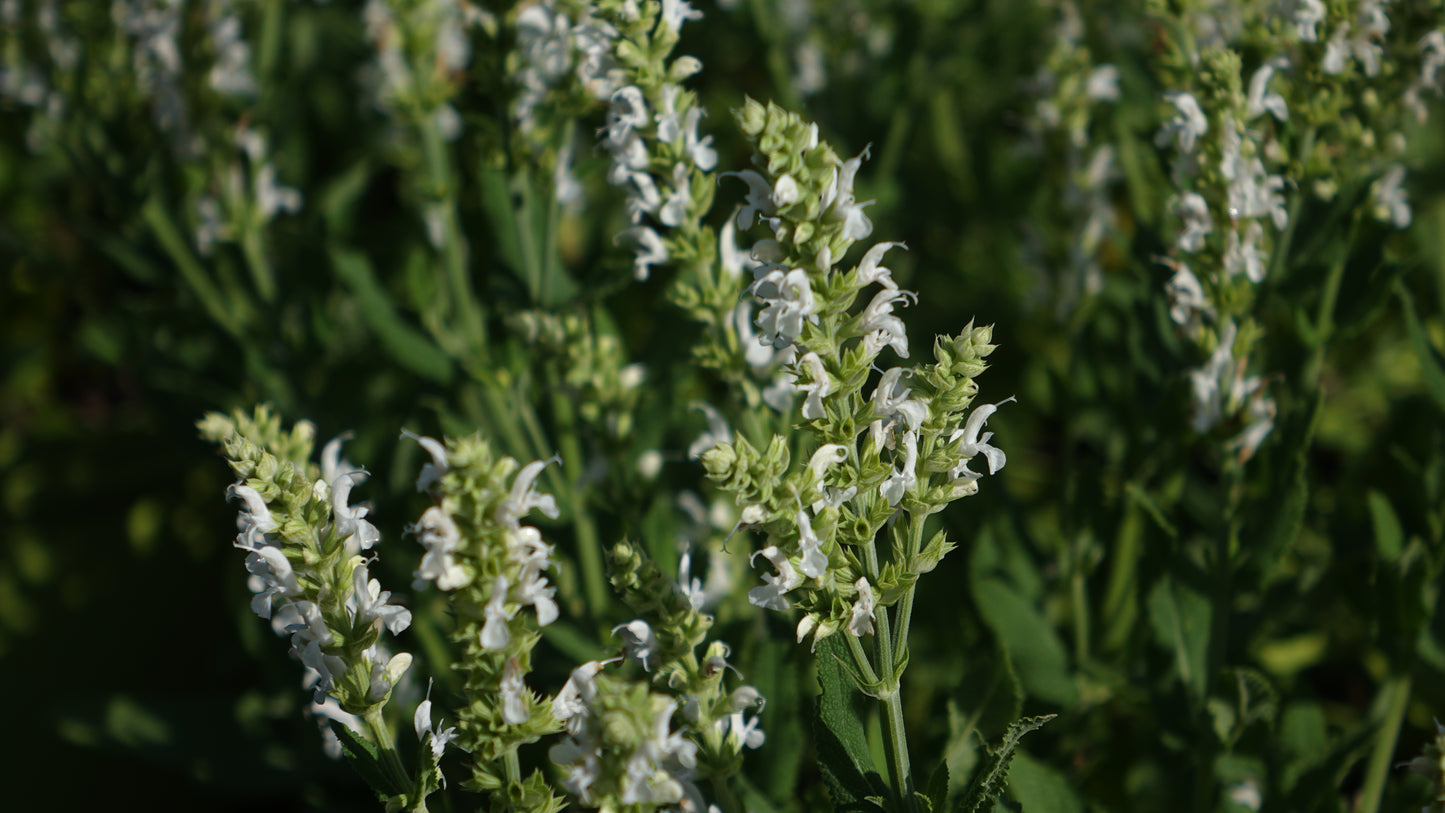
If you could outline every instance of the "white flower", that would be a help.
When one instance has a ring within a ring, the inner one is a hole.
[[[635,226],[622,232],[620,236],[636,241],[637,251],[634,261],[634,277],[640,282],[649,278],[652,267],[668,262],[670,255],[663,240],[654,229],[646,226]]]
[[[1208,299],[1204,295],[1201,284],[1187,265],[1171,260],[1160,260],[1176,272],[1166,284],[1166,291],[1170,301],[1170,318],[1177,324],[1184,326],[1192,325],[1201,313],[1212,310]]]
[[[730,444],[732,440],[731,430],[722,414],[715,408],[706,402],[696,401],[691,404],[692,409],[703,412],[708,422],[708,430],[697,437],[687,450],[689,459],[699,459],[702,454],[719,444]]]
[[[625,206],[630,223],[639,223],[644,215],[656,211],[662,202],[660,194],[651,175],[640,171],[632,171],[625,173],[623,186],[630,186]]]
[[[690,548],[683,550],[679,561],[678,592],[686,598],[693,609],[700,613],[731,592],[733,583],[729,567],[729,557],[721,552],[714,550],[709,552],[707,566],[707,577],[705,581],[691,575],[692,554]]]
[[[841,234],[846,240],[855,241],[866,238],[872,231],[872,225],[863,210],[875,201],[857,202],[853,190],[854,178],[863,161],[869,157],[869,149],[865,148],[859,155],[843,163],[841,167],[835,168],[833,176],[823,194],[822,205],[824,222],[841,222],[843,226]]]
[[[854,585],[858,596],[851,609],[850,620],[848,624],[848,632],[856,637],[862,637],[873,633],[873,615],[876,605],[876,601],[870,583],[864,578],[860,578]]]
[[[344,541],[349,550],[368,550],[380,541],[379,531],[370,523],[365,520],[369,509],[362,507],[351,507],[347,505],[352,487],[368,478],[364,471],[353,471],[342,474],[329,484],[331,491],[335,534]]]
[[[906,243],[898,242],[885,242],[874,245],[863,257],[856,269],[857,281],[858,286],[865,286],[875,282],[887,289],[898,289],[897,283],[893,281],[891,269],[881,266],[882,259],[887,251],[894,247],[900,247],[907,251]]]
[[[995,404],[986,404],[976,407],[972,410],[964,427],[954,432],[949,438],[949,442],[960,441],[959,449],[960,459],[950,474],[955,478],[962,477],[974,479],[980,476],[968,470],[967,463],[979,454],[984,454],[990,474],[994,474],[1006,465],[1006,453],[988,443],[994,433],[986,432],[980,433],[989,417],[1003,404],[1016,401],[1012,396]]]
[[[237,537],[235,545],[243,549],[254,550],[265,542],[264,535],[277,529],[279,525],[272,516],[263,498],[253,487],[241,484],[236,484],[229,487],[227,491],[228,499],[240,498],[243,502],[243,508],[237,520],[242,532]]]
[[[757,749],[763,745],[766,738],[764,732],[759,729],[759,718],[756,714],[750,719],[745,719],[743,711],[737,711],[717,720],[715,725],[730,747],[736,752],[741,752],[744,748]]]
[[[900,367],[893,367],[886,371],[880,379],[871,398],[872,410],[875,420],[869,425],[870,436],[875,448],[894,448],[894,434],[901,430],[916,432],[929,414],[928,406],[924,402],[908,398],[912,391],[901,383],[901,377],[910,371]]]
[[[1399,164],[1394,164],[1371,186],[1371,196],[1373,204],[1373,213],[1377,219],[1392,224],[1399,230],[1409,227],[1412,217],[1412,212],[1403,183],[1406,168]]]
[[[1293,19],[1299,39],[1303,42],[1316,42],[1318,38],[1317,27],[1326,18],[1326,10],[1322,0],[1300,0],[1293,13]]]
[[[641,89],[633,84],[616,90],[612,97],[607,119],[605,146],[611,149],[620,147],[627,142],[635,129],[647,127],[651,122],[644,96]]]
[[[498,576],[493,582],[491,595],[484,609],[485,621],[479,639],[482,646],[487,649],[501,649],[510,642],[510,631],[508,626],[509,614],[506,609],[506,602],[509,585],[506,577]]]
[[[777,349],[795,342],[801,334],[804,321],[814,318],[816,306],[807,272],[802,269],[787,270],[776,267],[756,280],[750,290],[765,306],[755,322],[762,332],[760,340],[771,344]]]
[[[1288,110],[1286,101],[1278,91],[1268,91],[1268,84],[1277,68],[1288,67],[1288,61],[1281,58],[1261,65],[1255,72],[1250,81],[1246,105],[1247,105],[1246,117],[1251,119],[1268,112],[1281,122],[1288,121]]]
[[[1237,333],[1237,327],[1231,322],[1225,322],[1221,330],[1217,346],[1204,366],[1189,373],[1193,395],[1192,426],[1197,433],[1205,433],[1222,420],[1225,406],[1226,387],[1229,381],[1237,378],[1237,367],[1233,355],[1233,346]]]
[[[810,520],[806,511],[800,504],[794,517],[799,529],[799,543],[802,554],[798,569],[806,576],[812,578],[821,578],[826,572],[829,562],[827,555],[821,551],[821,541],[812,529]]]
[[[574,669],[566,683],[553,700],[552,711],[555,718],[566,726],[574,736],[578,735],[585,722],[585,716],[590,702],[596,694],[594,679],[604,665],[602,661],[589,661]]]
[[[637,660],[648,671],[656,664],[659,641],[646,621],[639,619],[617,626],[611,631],[615,637],[621,630],[626,656]]]
[[[718,160],[717,152],[712,146],[713,137],[709,135],[699,139],[697,130],[702,114],[701,107],[692,107],[685,116],[683,126],[684,152],[692,161],[697,168],[705,172],[715,168]]]
[[[1095,67],[1086,81],[1086,95],[1092,100],[1104,102],[1115,102],[1120,98],[1118,69],[1110,64],[1102,64]]]
[[[762,577],[765,585],[749,590],[749,602],[755,606],[766,609],[785,610],[791,606],[784,594],[802,585],[803,579],[797,573],[789,561],[776,546],[771,545],[750,556],[750,564],[760,554],[777,568],[778,574],[766,574]]]
[[[391,593],[382,590],[379,580],[370,579],[367,564],[359,563],[353,568],[353,594],[347,598],[347,607],[351,610],[354,624],[359,627],[369,626],[378,622],[395,636],[411,625],[411,612],[403,607],[388,603]]]
[[[413,658],[409,653],[399,653],[388,658],[378,646],[374,645],[363,651],[363,657],[370,662],[369,684],[366,698],[369,703],[380,703],[384,701],[411,665]]]
[[[678,31],[685,21],[703,18],[702,12],[692,8],[686,0],[662,0],[661,9],[661,24],[674,32]]]
[[[692,203],[692,196],[690,182],[690,174],[691,170],[686,163],[679,162],[674,165],[672,176],[673,189],[662,206],[658,214],[658,219],[665,225],[675,227],[683,222]]]
[[[917,301],[917,295],[911,292],[885,288],[875,295],[858,319],[857,332],[864,336],[865,353],[870,356],[876,355],[885,346],[891,346],[899,357],[907,359],[909,355],[906,328],[900,318],[892,313],[895,303],[911,304]]]
[[[799,359],[799,367],[807,370],[811,380],[807,383],[796,384],[798,391],[807,393],[802,410],[802,417],[809,419],[818,419],[824,417],[823,398],[833,391],[833,383],[828,375],[821,359],[816,352],[809,352]]]
[[[289,604],[289,600],[303,593],[291,563],[278,546],[261,545],[248,555],[246,562],[247,571],[251,574],[248,585],[256,595],[252,598],[251,609],[262,619],[271,619],[275,608]]]
[[[1289,219],[1282,192],[1285,182],[1282,176],[1268,175],[1259,156],[1245,157],[1243,140],[1231,120],[1222,138],[1220,169],[1222,175],[1230,182],[1227,191],[1227,207],[1229,216],[1235,219],[1254,218],[1268,215],[1278,230],[1283,230]]]
[[[1156,146],[1165,146],[1171,140],[1176,140],[1181,151],[1186,154],[1192,153],[1198,138],[1208,133],[1208,121],[1195,98],[1187,92],[1172,92],[1164,94],[1164,99],[1175,107],[1179,113],[1165,125],[1156,137]]]
[[[738,211],[735,220],[738,229],[747,230],[753,227],[759,214],[768,217],[776,214],[776,208],[773,202],[773,188],[763,176],[754,170],[745,170],[737,172],[725,172],[720,174],[718,178],[737,177],[744,181],[749,186],[743,207]]]
[[[906,431],[903,436],[905,456],[901,467],[892,471],[881,487],[881,492],[890,506],[896,506],[902,498],[904,494],[917,486],[916,470],[918,433],[914,431]]]
[[[427,549],[414,576],[413,589],[421,590],[427,581],[434,581],[438,589],[446,591],[455,589],[466,584],[469,580],[468,572],[456,562],[453,555],[461,541],[459,530],[449,515],[440,506],[432,506],[425,511],[417,523],[407,528],[408,532],[416,535],[419,543]]]
[[[1238,228],[1230,230],[1224,260],[1225,270],[1230,277],[1243,272],[1250,281],[1257,284],[1263,280],[1266,271],[1265,258],[1258,245],[1263,236],[1263,228],[1259,220],[1253,220],[1245,227],[1243,239]]]
[[[418,739],[426,749],[430,751],[434,760],[439,760],[448,744],[457,736],[456,727],[450,727],[439,732],[440,724],[433,728],[431,717],[432,706],[429,697],[429,687],[427,698],[419,703],[414,713],[413,722]]]
[[[1204,246],[1205,237],[1213,231],[1213,223],[1209,213],[1208,204],[1202,196],[1194,192],[1186,192],[1177,199],[1174,210],[1183,223],[1183,229],[1175,244],[1180,250],[1193,253],[1201,250]]]
[[[530,698],[523,681],[521,669],[517,658],[513,657],[507,660],[499,687],[499,693],[502,700],[502,717],[505,722],[512,725],[519,725],[527,722],[530,718],[528,707]]]
[[[496,509],[495,520],[500,525],[513,528],[519,527],[519,518],[535,509],[550,518],[555,519],[559,516],[559,510],[553,496],[548,494],[539,494],[534,487],[535,480],[544,468],[552,462],[561,462],[555,457],[545,460],[534,461],[523,468],[515,477],[508,497],[501,502]]]

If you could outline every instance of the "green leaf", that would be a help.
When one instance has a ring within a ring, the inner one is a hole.
[[[1281,479],[1286,485],[1282,495],[1260,506],[1253,515],[1251,526],[1261,528],[1257,544],[1252,547],[1252,553],[1261,571],[1267,574],[1276,574],[1274,563],[1293,543],[1302,527],[1309,498],[1308,455],[1323,402],[1323,392],[1316,395],[1306,410],[1295,415],[1284,428],[1280,442]]]
[[[321,191],[319,198],[319,208],[329,233],[333,235],[348,234],[357,202],[365,191],[371,176],[372,169],[369,161],[362,160],[346,170],[326,185]]]
[[[956,809],[965,813],[981,813],[992,809],[993,803],[999,799],[1008,784],[1008,773],[1017,748],[1023,736],[1038,729],[1057,716],[1052,714],[1021,719],[1012,724],[998,747],[988,749],[988,757],[968,793]]]
[[[1065,706],[1073,705],[1078,699],[1078,690],[1069,667],[1066,649],[1053,628],[1033,604],[1022,597],[1000,578],[983,578],[973,585],[973,598],[983,620],[1008,648],[1016,670],[1029,694],[1042,700]]]
[[[1181,583],[1170,574],[1157,581],[1149,594],[1147,601],[1151,623],[1158,643],[1175,654],[1176,666],[1181,680],[1197,698],[1202,699],[1208,684],[1206,663],[1212,622],[1212,609],[1209,599],[1201,593]]]
[[[1438,406],[1445,410],[1445,360],[1432,343],[1418,317],[1411,295],[1402,283],[1396,283],[1395,288],[1396,295],[1400,300],[1408,334],[1415,349],[1425,389]]]
[[[849,656],[845,645],[836,635],[822,640],[818,645],[817,670],[821,692],[818,700],[815,730],[820,769],[837,811],[876,811],[878,806],[868,801],[869,797],[888,796],[887,787],[872,766],[872,759],[863,725],[861,708],[863,699],[848,674],[844,661]]]
[[[410,788],[400,787],[386,775],[380,764],[379,752],[375,745],[342,723],[332,720],[329,725],[340,741],[343,750],[351,765],[369,786],[379,794],[385,797],[400,795],[409,792]]]
[[[1018,753],[1012,768],[1012,776],[1009,786],[1010,793],[1022,806],[1024,813],[1084,813],[1084,805],[1073,790],[1065,776],[1051,767],[1031,757],[1026,753]]]
[[[939,760],[928,778],[924,793],[919,795],[926,799],[929,811],[946,811],[949,785],[949,771],[946,756]]]
[[[382,345],[403,368],[424,378],[443,384],[448,383],[453,373],[451,359],[427,337],[408,323],[392,305],[391,298],[375,277],[369,260],[361,253],[332,244],[328,251],[337,274],[353,293],[364,317]]]
[[[1376,549],[1381,558],[1387,562],[1395,562],[1403,551],[1404,539],[1402,527],[1388,499],[1377,491],[1372,489],[1367,494],[1367,501],[1370,511]]]

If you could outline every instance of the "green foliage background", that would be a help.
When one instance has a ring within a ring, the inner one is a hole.
[[[1161,89],[1148,68],[1154,39],[1140,7],[1099,4],[1096,49],[1119,67],[1123,96],[1109,123],[1133,175],[1115,201],[1128,217],[1102,255],[1103,292],[1063,315],[1038,304],[1040,280],[1023,256],[1024,223],[1045,234],[1071,227],[1051,219],[1063,181],[1058,165],[1026,150],[1030,80],[1049,49],[1056,15],[1031,1],[820,2],[802,27],[765,2],[745,3],[685,28],[681,48],[706,66],[695,79],[725,170],[745,167],[747,150],[723,113],[749,95],[805,110],[844,153],[874,145],[859,181],[879,238],[909,245],[890,265],[921,301],[904,314],[915,338],[955,331],[970,319],[997,325],[983,400],[1019,397],[992,422],[1010,466],[941,518],[961,548],[923,583],[904,698],[920,772],[943,762],[955,796],[993,742],[1021,715],[1059,715],[1025,740],[1010,803],[1028,811],[1230,809],[1225,790],[1256,776],[1275,810],[1346,810],[1381,758],[1392,764],[1417,755],[1445,701],[1439,596],[1445,478],[1445,129],[1411,133],[1413,227],[1400,233],[1366,220],[1352,249],[1318,388],[1302,388],[1321,273],[1341,248],[1339,212],[1310,202],[1300,220],[1306,248],[1261,294],[1263,370],[1276,371],[1280,418],[1242,482],[1222,483],[1218,465],[1188,433],[1186,369],[1197,363],[1173,333],[1163,289],[1165,163],[1152,146]],[[299,669],[249,610],[222,465],[192,430],[201,412],[268,401],[287,417],[313,419],[323,438],[354,428],[348,456],[374,473],[367,497],[384,506],[419,506],[410,484],[420,456],[395,442],[397,430],[487,432],[521,456],[547,457],[568,419],[547,402],[577,355],[529,343],[514,317],[526,307],[584,316],[621,338],[623,356],[652,368],[632,435],[586,443],[617,460],[645,447],[666,452],[666,486],[700,488],[701,475],[681,454],[702,424],[686,405],[719,389],[678,352],[699,330],[665,300],[666,276],[633,284],[602,155],[578,155],[590,208],[559,223],[540,283],[517,224],[546,225],[546,176],[508,140],[502,54],[479,49],[456,103],[467,126],[452,171],[475,286],[488,316],[485,358],[443,343],[439,260],[428,250],[408,178],[417,156],[388,148],[384,121],[356,98],[355,76],[370,56],[355,3],[289,4],[273,32],[274,2],[247,7],[273,75],[249,115],[268,125],[279,175],[306,195],[300,214],[273,222],[267,240],[280,294],[268,303],[247,283],[239,253],[226,247],[204,262],[190,249],[184,200],[208,170],[173,157],[123,73],[82,89],[64,140],[35,155],[25,142],[30,109],[0,103],[0,646],[7,794],[17,808],[366,809],[371,798],[345,766],[323,758],[314,722],[300,718]],[[767,704],[768,745],[744,770],[759,794],[792,811],[824,806],[810,717],[817,685],[785,622],[724,614]],[[594,484],[600,539],[641,538],[669,565],[677,522],[667,491],[620,473]],[[1232,600],[1219,601],[1209,562],[1232,487],[1244,494]],[[405,585],[420,550],[400,534],[417,511],[379,513],[387,583]],[[821,45],[830,81],[806,98],[792,86],[791,47],[805,38]],[[1424,803],[1424,782],[1391,770],[1382,810]],[[617,618],[583,614],[572,632],[593,638]],[[72,19],[102,32],[108,16],[99,2]],[[723,180],[715,215],[724,217],[741,185]],[[188,265],[214,280],[220,303],[208,303]],[[559,685],[571,664],[561,657],[538,668]],[[865,47],[875,27],[892,38],[885,53]],[[584,657],[588,644],[553,641],[567,656]],[[502,411],[523,403],[538,425]]]

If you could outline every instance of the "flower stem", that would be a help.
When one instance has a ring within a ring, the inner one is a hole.
[[[1409,674],[1397,674],[1390,678],[1380,692],[1380,697],[1386,704],[1385,715],[1375,740],[1368,763],[1364,783],[1357,801],[1356,813],[1375,813],[1379,810],[1384,789],[1396,749],[1398,737],[1410,701],[1412,680]]]
[[[362,716],[369,735],[378,752],[382,769],[397,786],[410,790],[415,784],[403,764],[395,746],[395,741],[382,712],[383,706],[378,705],[371,708]],[[410,810],[426,811],[424,799],[416,799]]]
[[[569,396],[559,388],[554,388],[552,403],[562,461],[572,514],[572,524],[576,534],[578,559],[581,572],[586,603],[594,618],[601,618],[607,602],[607,593],[601,546],[595,525],[586,506],[586,498],[578,484],[585,463],[578,437],[575,414]]]

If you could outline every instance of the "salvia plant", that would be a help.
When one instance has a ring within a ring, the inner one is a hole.
[[[14,553],[0,563],[0,658],[20,642],[60,665],[18,688],[43,699],[16,721],[57,735],[33,759],[51,768],[105,752],[167,770],[132,798],[214,804],[206,792],[334,809],[762,813],[776,811],[1445,810],[1445,609],[1438,586],[1445,563],[1445,138],[1445,7],[1437,0],[1032,0],[1023,4],[653,0],[0,0],[0,245],[8,258],[0,504]],[[132,633],[98,635],[107,606],[174,617],[184,589],[192,613],[151,650]],[[95,664],[135,661],[167,677],[97,689]],[[62,634],[35,636],[41,611]]]

